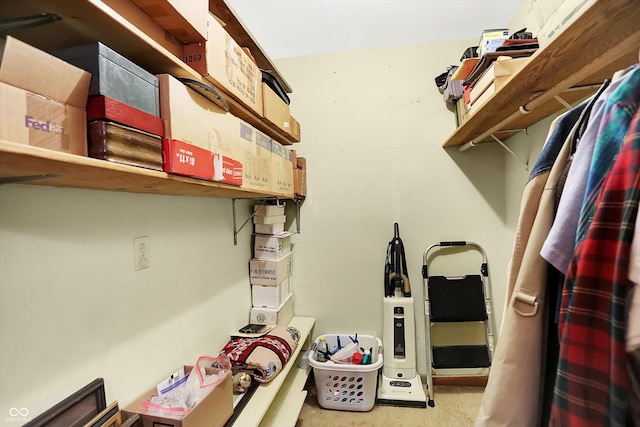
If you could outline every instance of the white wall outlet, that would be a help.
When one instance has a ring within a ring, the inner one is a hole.
[[[151,267],[150,266],[150,241],[148,236],[141,236],[133,239],[134,247],[133,251],[134,257],[134,270],[137,271]]]

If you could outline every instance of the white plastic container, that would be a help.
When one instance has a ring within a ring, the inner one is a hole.
[[[370,365],[339,364],[332,361],[320,362],[316,360],[315,349],[319,339],[317,338],[308,356],[308,363],[313,369],[317,392],[317,397],[319,405],[324,408],[329,409],[366,412],[372,409],[375,403],[378,371],[383,366],[382,341],[377,337],[365,335],[358,335],[359,347],[367,349],[372,348],[372,360]],[[330,351],[337,347],[337,337],[340,337],[341,344],[346,345],[352,342],[348,335],[336,334],[324,334]]]

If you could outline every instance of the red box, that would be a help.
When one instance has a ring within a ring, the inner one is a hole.
[[[241,162],[219,154],[215,154],[203,148],[174,139],[163,138],[163,168],[164,172],[169,173],[214,181],[232,185],[241,186],[243,177],[242,166]]]
[[[98,96],[89,96],[87,104],[87,120],[109,120],[157,135],[161,137],[165,137],[164,123],[162,119],[124,103],[109,97],[100,95]]]

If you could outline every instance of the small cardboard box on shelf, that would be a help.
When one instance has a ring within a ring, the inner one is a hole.
[[[206,41],[207,35],[207,28],[208,0],[132,0],[133,2],[163,28],[180,42],[185,43],[201,42]]]
[[[291,275],[292,271],[292,251],[281,258],[274,260],[270,260],[250,259],[250,284],[255,285],[260,285],[275,286]]]
[[[258,285],[251,285],[252,291],[252,303],[253,307],[277,308],[284,302],[291,292],[291,275],[276,286]]]
[[[160,426],[167,427],[223,427],[233,414],[233,397],[231,372],[229,372],[224,380],[220,383],[199,403],[182,419],[172,418],[168,416],[155,415],[139,412],[141,405],[152,397],[158,395],[156,386],[141,395],[122,410],[129,414],[139,414],[144,427]],[[189,373],[193,367],[191,366],[184,366],[185,372]]]
[[[291,232],[282,232],[282,233],[271,235],[266,235],[258,234],[254,235],[254,258],[266,260],[276,260],[291,252]]]
[[[91,74],[58,58],[9,36],[0,40],[0,138],[8,141],[86,156],[87,150],[86,103],[91,78]]]

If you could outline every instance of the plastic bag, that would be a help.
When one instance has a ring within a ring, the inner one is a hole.
[[[231,365],[230,360],[225,354],[217,357],[203,356],[199,357],[188,376],[187,380],[178,387],[167,393],[159,396],[155,396],[144,402],[139,409],[139,412],[154,415],[181,420],[220,383],[224,380],[226,376],[231,370]]]

